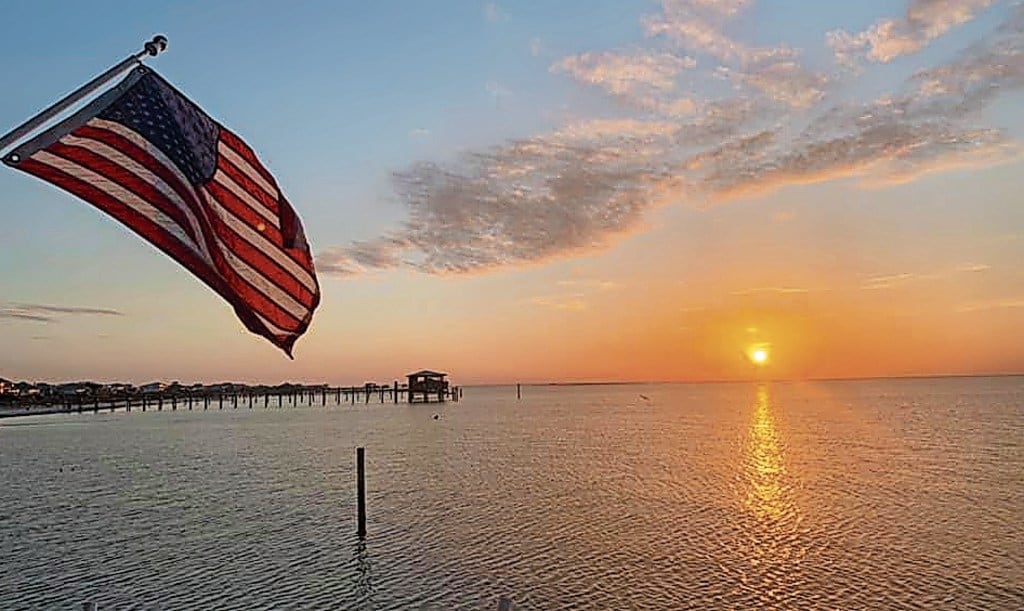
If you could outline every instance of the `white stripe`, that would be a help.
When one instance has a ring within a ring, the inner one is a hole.
[[[197,202],[201,201],[193,188],[192,183],[172,161],[157,147],[137,133],[118,123],[97,119],[92,119],[86,125],[109,131],[123,137],[139,147],[175,175],[175,176],[190,193]]]
[[[104,192],[142,215],[163,229],[180,242],[182,246],[205,260],[203,253],[199,252],[192,241],[178,223],[150,204],[116,183],[89,169],[76,163],[42,150],[32,155],[32,159],[66,173]]]
[[[178,208],[186,217],[195,235],[201,238],[203,234],[199,224],[191,210],[180,196],[161,178],[128,156],[100,141],[68,135],[60,141],[69,146],[79,147],[90,151],[115,163],[124,170],[134,175],[141,181],[154,187]],[[212,264],[212,260],[206,247],[205,239],[191,240],[195,247],[200,251],[207,263]]]
[[[279,229],[279,217],[257,200],[247,191],[222,170],[218,169],[214,175],[212,180],[235,195],[267,221],[276,228]]]
[[[295,279],[312,293],[316,293],[316,284],[310,273],[293,260],[282,248],[271,241],[265,236],[251,228],[249,224],[236,216],[226,207],[221,204],[213,195],[204,188],[202,190],[213,212],[227,225],[244,238],[254,247],[293,275]]]
[[[163,229],[179,242],[185,248],[202,257],[188,236],[175,221],[153,206],[130,191],[90,169],[71,161],[42,150],[34,154],[31,158],[45,165],[52,167],[78,179],[104,192],[145,217]],[[226,247],[220,249],[228,263],[236,273],[261,291],[273,302],[299,320],[304,319],[309,310],[281,289],[266,279],[262,274],[234,255],[231,250]],[[265,320],[266,324],[286,334],[290,333]],[[202,193],[208,202],[213,200],[203,188]],[[211,270],[219,274],[212,266]]]
[[[202,206],[204,214],[215,214],[258,249],[287,270],[304,286],[312,293],[316,293],[316,283],[312,276],[274,243],[251,228],[247,223],[225,209],[206,189],[202,189],[204,197],[200,198],[196,191],[180,170],[162,151],[140,135],[118,123],[93,118],[88,125],[114,133],[127,139],[150,155],[174,174],[177,178],[194,197],[197,202],[206,202],[207,206]],[[242,191],[229,177],[218,170],[216,176],[222,176]],[[254,202],[254,208],[272,214],[261,204]],[[213,232],[218,244],[222,241]],[[277,219],[273,218],[273,224],[277,228]],[[210,225],[209,219],[199,219]],[[215,207],[209,205],[210,201],[214,203]],[[221,244],[220,250],[227,248]]]
[[[245,174],[250,179],[264,190],[270,198],[276,201],[279,199],[279,192],[274,186],[268,183],[261,173],[251,166],[251,164],[224,142],[220,141],[218,144],[218,151]]]
[[[262,292],[265,296],[299,320],[303,320],[310,310],[297,301],[293,297],[266,278],[263,274],[235,255],[230,248],[225,247],[221,250],[227,261],[236,273]],[[202,187],[201,192],[208,203],[216,200]]]
[[[295,336],[297,331],[287,331],[279,327],[254,310],[253,313],[267,328],[271,333],[278,337],[285,336]]]

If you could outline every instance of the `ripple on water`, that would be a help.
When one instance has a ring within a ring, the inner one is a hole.
[[[59,416],[22,421],[36,426],[0,426],[0,554],[0,609],[72,608],[89,599],[103,608],[166,609],[408,609],[493,608],[499,595],[511,595],[519,609],[638,608],[1023,608],[1024,602],[1022,406],[1024,383],[1019,377],[986,379],[745,385],[667,385],[535,388],[517,402],[508,389],[469,389],[464,402],[438,409],[403,405],[194,412]],[[370,536],[361,543],[354,534],[353,447],[367,446]]]

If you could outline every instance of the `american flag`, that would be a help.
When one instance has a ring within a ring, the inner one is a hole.
[[[310,251],[300,221],[275,181],[248,145],[214,120],[152,70],[139,66],[118,84],[66,120],[15,149],[3,159],[5,163],[58,186],[109,214],[192,272],[232,305],[238,317],[249,330],[265,337],[291,356],[293,344],[306,330],[321,297]]]

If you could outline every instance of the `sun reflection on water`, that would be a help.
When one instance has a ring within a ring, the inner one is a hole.
[[[786,472],[781,445],[770,406],[769,390],[762,384],[757,390],[756,409],[750,437],[748,463],[749,488],[746,500],[746,507],[760,519],[779,520],[792,510],[792,504],[783,487],[782,480]]]
[[[802,517],[793,494],[793,474],[787,471],[785,439],[777,427],[773,400],[768,385],[761,385],[757,389],[744,462],[745,490],[742,502],[746,518],[741,520],[745,534],[740,544],[747,561],[746,568],[741,570],[741,581],[748,588],[753,588],[765,608],[786,607],[789,600],[799,592],[802,572],[801,564],[807,552],[807,542],[801,527]]]

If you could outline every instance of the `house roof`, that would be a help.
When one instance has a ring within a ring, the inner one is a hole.
[[[443,377],[449,375],[446,373],[442,373],[429,370],[423,370],[410,374],[406,377]]]

